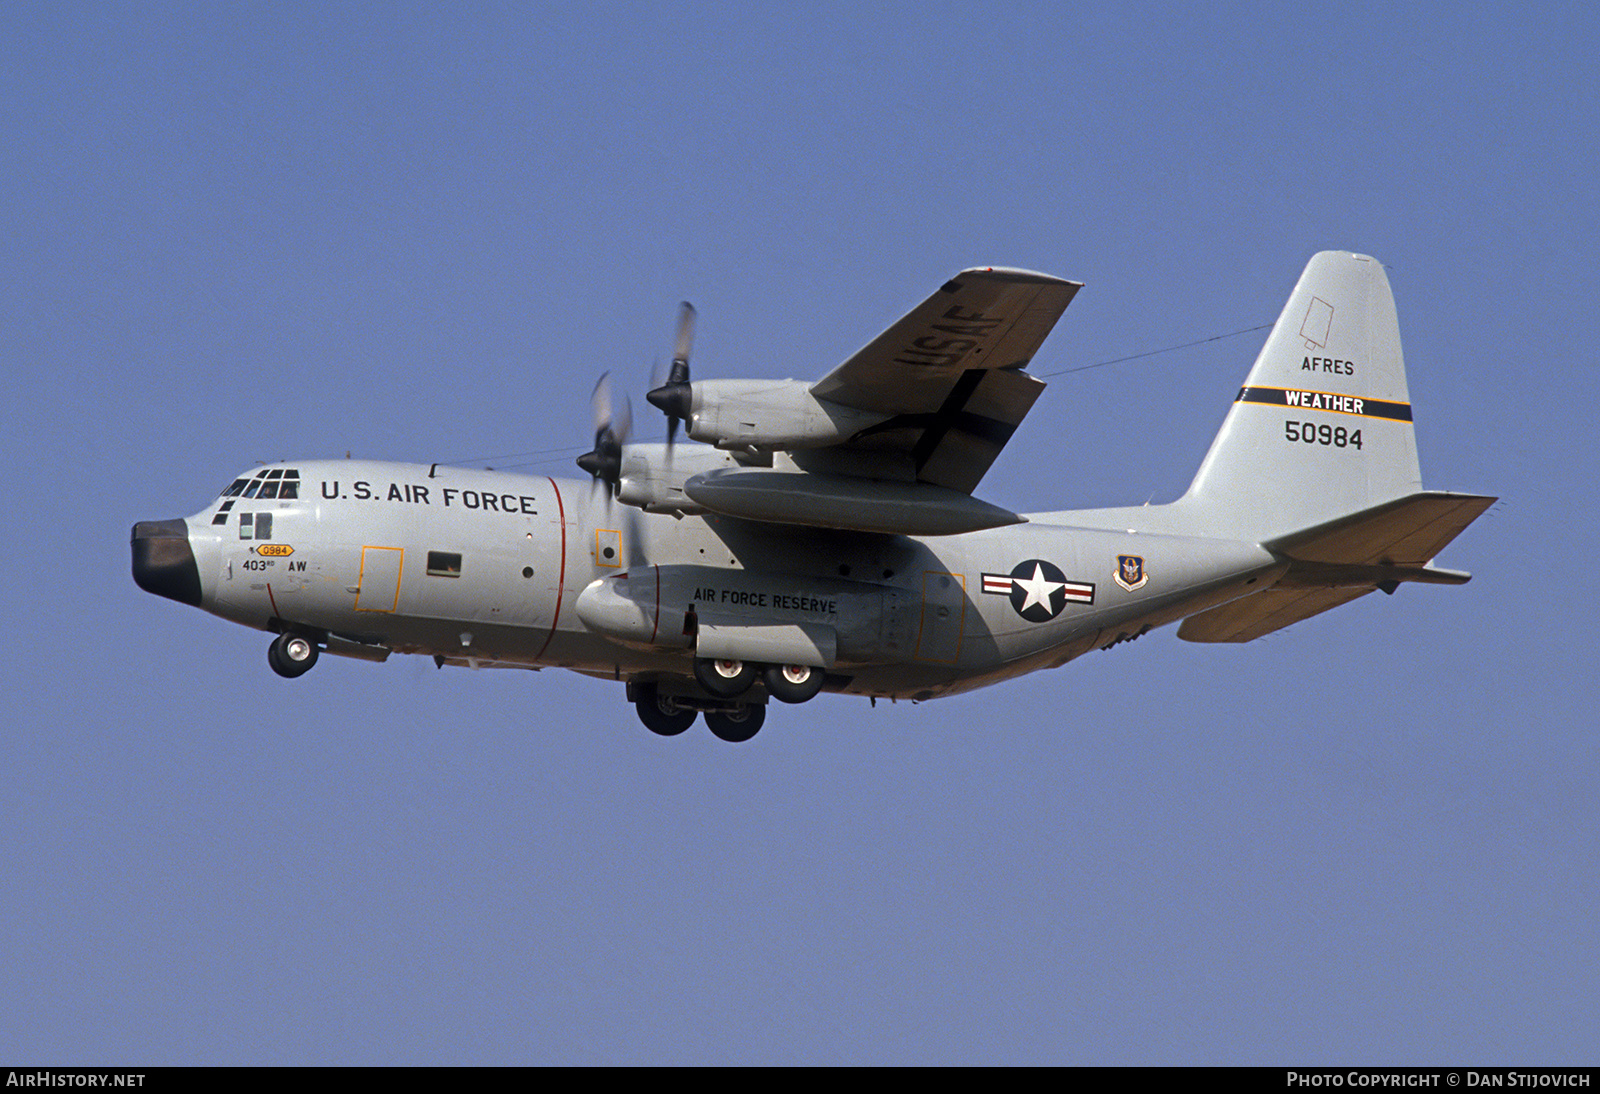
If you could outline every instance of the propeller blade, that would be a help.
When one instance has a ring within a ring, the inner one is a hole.
[[[639,510],[628,506],[623,516],[623,531],[624,565],[629,569],[648,565],[641,539],[641,523],[639,519]]]
[[[591,400],[595,426],[595,445],[593,450],[577,458],[578,466],[590,474],[596,482],[604,482],[608,488],[608,499],[619,488],[623,449],[631,432],[631,405],[625,394],[620,400],[614,399],[608,372],[602,374],[595,387]]]
[[[601,374],[597,381],[591,396],[592,417],[597,432],[611,423],[613,414],[613,396],[609,370]]]
[[[647,400],[663,412],[668,418],[667,442],[670,449],[674,443],[679,421],[686,423],[692,411],[692,390],[690,384],[690,359],[697,315],[695,308],[688,301],[681,302],[674,354],[665,383],[654,388],[647,395]]]
[[[625,393],[620,397],[613,424],[613,428],[619,447],[627,444],[631,437],[632,420],[631,411],[631,401]]]
[[[673,360],[668,382],[687,382],[689,374],[689,361],[695,329],[697,312],[693,305],[686,301],[680,303],[679,320]]]

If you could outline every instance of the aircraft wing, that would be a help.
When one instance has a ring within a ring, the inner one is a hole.
[[[796,455],[796,462],[810,470],[924,483],[968,493],[975,488],[1046,385],[1023,370],[1082,285],[1028,270],[976,267],[962,272],[809,389],[812,395],[836,404],[890,417],[829,448]]]

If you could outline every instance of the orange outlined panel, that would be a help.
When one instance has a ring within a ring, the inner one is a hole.
[[[404,552],[404,548],[366,546],[362,547],[361,565],[355,611],[393,612],[397,610]]]
[[[915,657],[920,660],[951,664],[958,660],[964,625],[966,595],[964,574],[925,570],[923,581],[923,601]]]

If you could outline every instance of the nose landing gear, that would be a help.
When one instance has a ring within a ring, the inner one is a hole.
[[[301,635],[286,632],[278,636],[270,645],[268,651],[268,662],[275,673],[286,678],[296,678],[308,672],[317,662],[320,650],[315,642]]]

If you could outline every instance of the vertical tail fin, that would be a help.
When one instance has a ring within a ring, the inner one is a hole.
[[[1393,296],[1381,264],[1367,256],[1332,251],[1316,254],[1307,265],[1184,498],[1241,535],[1261,539],[1303,528],[1421,491],[1421,479]]]

